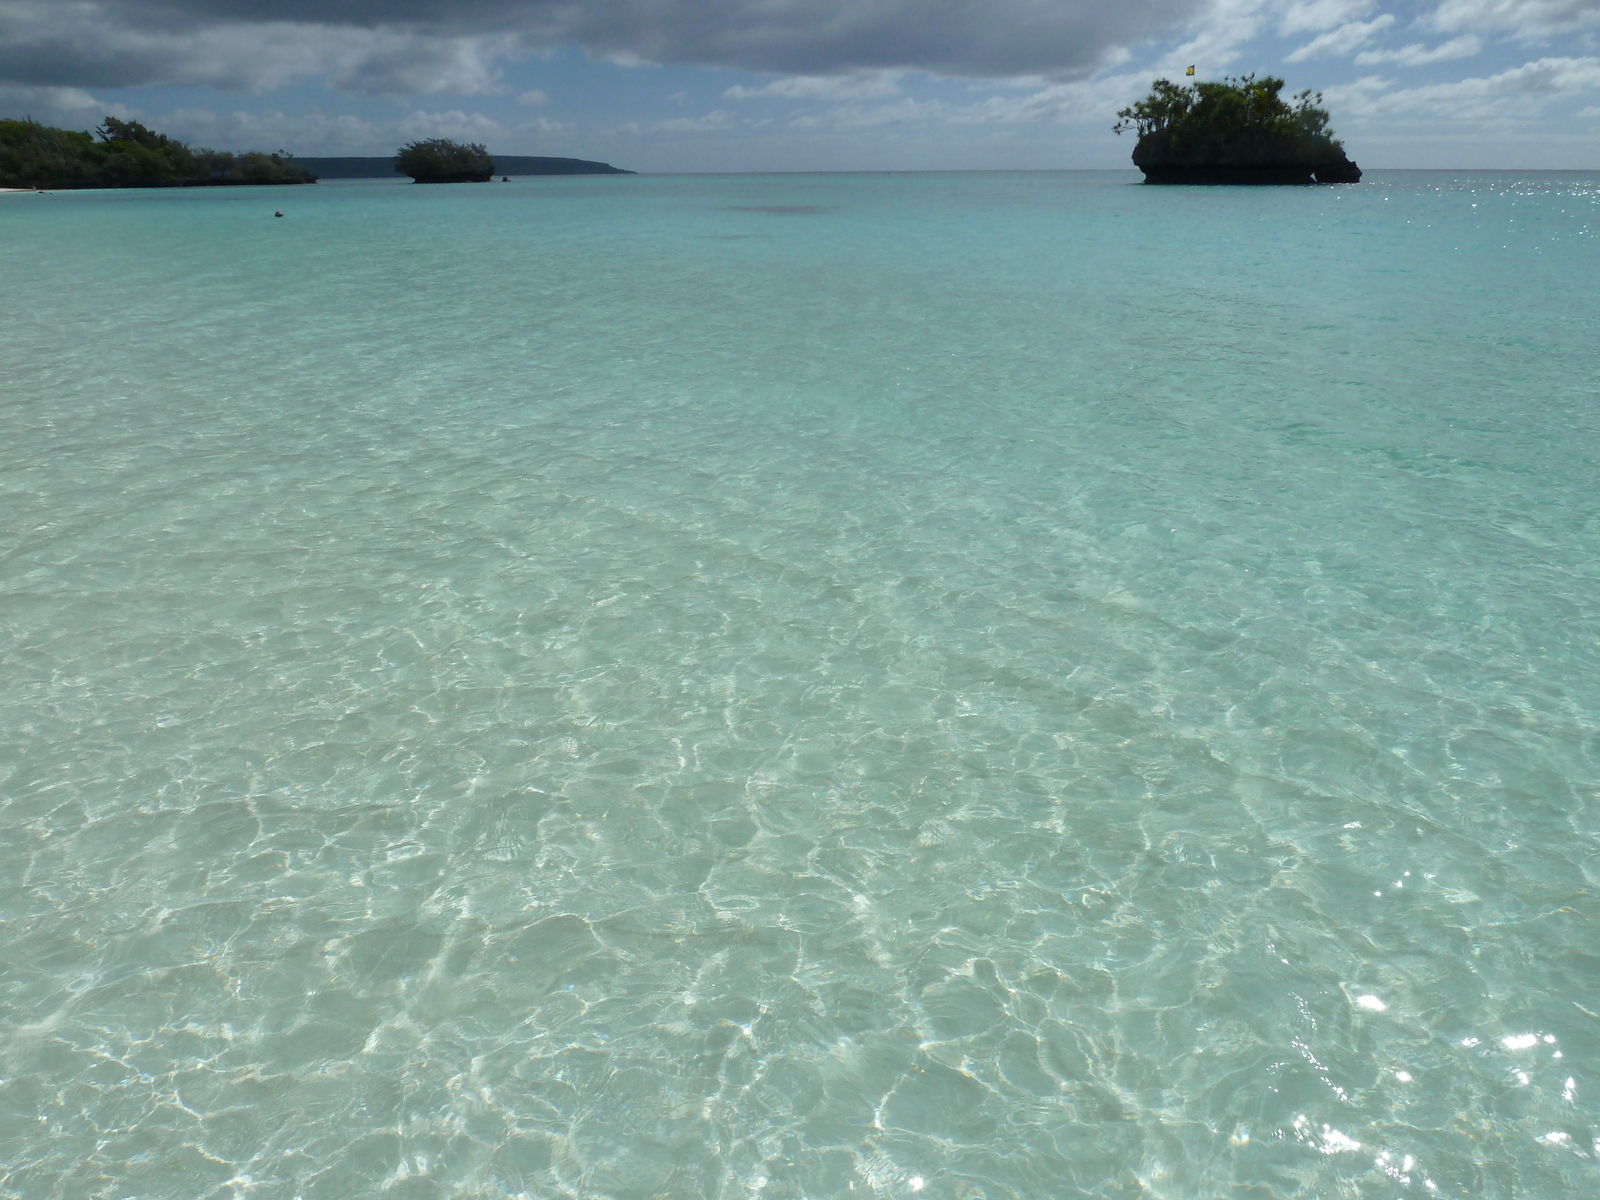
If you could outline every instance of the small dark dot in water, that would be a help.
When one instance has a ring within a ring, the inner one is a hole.
[[[277,210],[274,214],[275,218],[280,218],[284,215],[281,210]]]
[[[802,215],[822,213],[829,210],[821,206],[811,205],[754,205],[752,206],[734,206],[734,210],[739,211],[768,213],[786,215]]]

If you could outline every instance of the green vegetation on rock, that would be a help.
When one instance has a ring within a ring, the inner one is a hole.
[[[1150,183],[1266,183],[1357,182],[1361,173],[1329,129],[1329,114],[1320,105],[1321,95],[1302,90],[1290,104],[1281,95],[1285,80],[1270,76],[1257,79],[1253,74],[1216,82],[1198,82],[1186,87],[1162,79],[1155,81],[1148,97],[1119,112],[1114,132],[1136,131],[1139,136],[1132,157]]]
[[[483,144],[458,142],[437,138],[410,142],[397,152],[394,169],[398,173],[410,175],[416,183],[484,182],[492,178],[496,163]]]
[[[94,134],[51,127],[32,120],[0,120],[0,187],[60,189],[314,183],[316,176],[276,154],[254,153],[239,154],[192,147],[151,130],[136,121],[123,121],[108,116]]]

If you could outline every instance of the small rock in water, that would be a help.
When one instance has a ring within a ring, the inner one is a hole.
[[[280,210],[276,210],[274,214],[275,218],[281,218],[285,214]]]

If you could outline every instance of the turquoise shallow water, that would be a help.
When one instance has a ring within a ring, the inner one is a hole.
[[[1600,175],[1373,174],[1360,188],[1146,190],[1121,174],[551,179],[468,189],[338,184],[303,190],[0,197],[0,1190],[5,1197],[918,1197],[961,1198],[1573,1197],[1600,1191],[1600,288]]]

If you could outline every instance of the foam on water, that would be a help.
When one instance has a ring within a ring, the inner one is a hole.
[[[1593,1192],[1600,1149],[1600,814],[1600,408],[1600,176],[1377,175],[1357,189],[1140,189],[1123,174],[549,179],[502,185],[0,197],[0,555],[0,1193],[22,1197],[1164,1197],[1569,1197]]]

